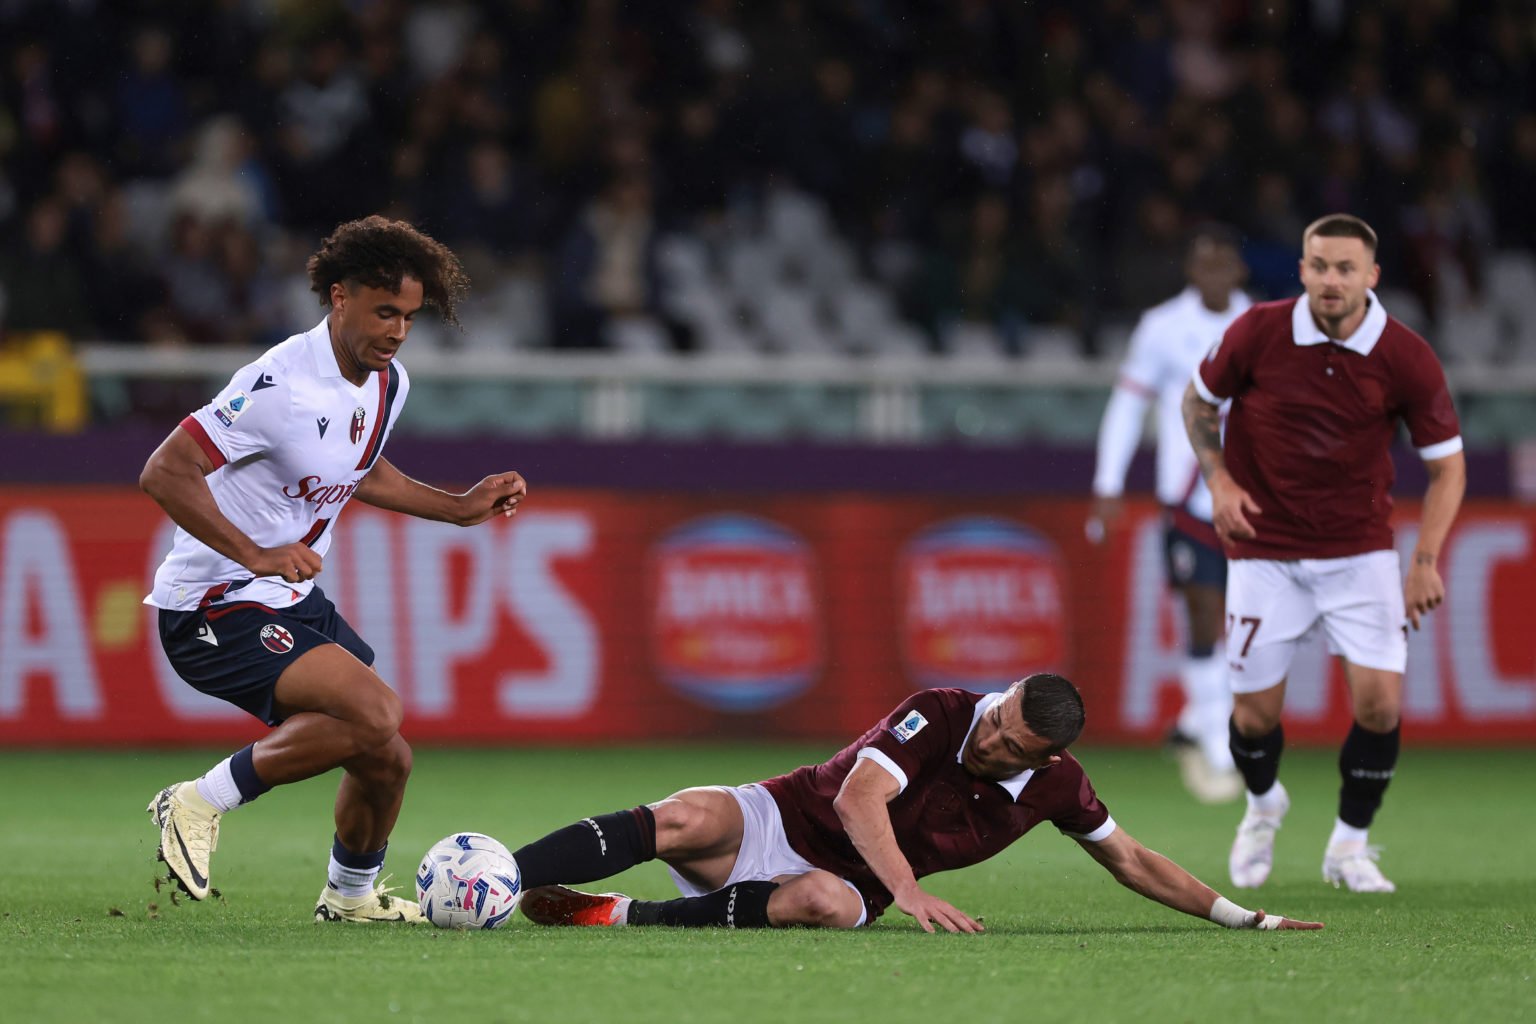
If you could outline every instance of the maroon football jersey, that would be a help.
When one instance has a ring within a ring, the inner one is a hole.
[[[1459,424],[1442,368],[1427,342],[1383,310],[1376,298],[1357,334],[1343,343],[1327,340],[1312,318],[1304,298],[1256,305],[1231,325],[1221,342],[1196,369],[1196,385],[1206,398],[1233,399],[1224,442],[1225,462],[1234,480],[1249,492],[1263,513],[1248,516],[1257,536],[1228,546],[1229,557],[1275,559],[1334,558],[1393,548],[1390,489],[1395,477],[1389,450],[1400,419],[1406,424],[1411,441],[1425,458],[1445,457],[1461,450]]]
[[[763,783],[776,800],[790,846],[808,862],[852,882],[864,897],[872,919],[889,906],[893,898],[857,852],[832,804],[862,750],[870,748],[906,776],[906,788],[887,805],[896,840],[917,877],[971,865],[993,856],[1043,820],[1073,836],[1087,836],[1110,824],[1109,812],[1098,799],[1080,763],[1067,752],[1055,766],[1028,772],[1002,783],[982,780],[969,773],[959,762],[960,751],[979,715],[1002,695],[983,696],[957,689],[932,689],[912,695],[880,723],[822,765],[807,766]]]

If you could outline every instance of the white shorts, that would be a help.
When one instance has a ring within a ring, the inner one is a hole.
[[[738,787],[712,787],[730,794],[737,800],[743,815],[743,835],[735,864],[728,878],[719,888],[745,881],[770,881],[780,876],[804,874],[818,869],[796,853],[788,843],[777,804],[772,795],[761,784],[753,783]],[[685,896],[700,896],[716,890],[700,888],[684,878],[669,865],[668,870],[679,891]],[[850,881],[840,879],[860,899],[861,911],[856,927],[866,925],[868,912],[861,893]]]
[[[1399,555],[1390,549],[1340,558],[1285,561],[1242,559],[1230,561],[1226,595],[1227,635],[1225,644],[1232,692],[1251,693],[1267,689],[1284,680],[1299,641],[1321,621],[1329,651],[1358,666],[1404,673],[1407,657],[1406,620]]]

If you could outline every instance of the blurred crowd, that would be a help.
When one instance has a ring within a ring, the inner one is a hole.
[[[1034,328],[1064,329],[1091,349],[1098,327],[1177,292],[1186,230],[1212,218],[1239,228],[1258,296],[1293,294],[1301,228],[1320,212],[1351,210],[1377,227],[1386,280],[1416,301],[1429,324],[1482,301],[1492,256],[1536,247],[1536,14],[1523,0],[1265,0],[420,0],[0,0],[0,321],[9,331],[60,329],[73,337],[185,344],[272,343],[319,320],[302,274],[305,257],[337,222],[378,211],[409,219],[457,248],[476,282],[478,318],[457,342],[581,348],[628,344],[614,324],[648,322],[653,346],[685,351],[713,344],[676,296],[678,266],[713,281],[723,248],[759,237],[774,197],[793,196],[820,216],[817,238],[845,253],[849,280],[880,289],[927,346],[943,351],[956,325],[985,324],[1016,349]],[[786,283],[780,277],[739,287],[724,315],[750,327],[752,291]],[[669,261],[669,238],[695,245]]]

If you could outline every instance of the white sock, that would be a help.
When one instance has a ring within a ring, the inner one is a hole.
[[[1249,808],[1259,813],[1272,816],[1281,815],[1288,805],[1288,796],[1282,784],[1278,780],[1265,794],[1257,795],[1251,792],[1246,793]]]
[[[232,756],[224,759],[202,776],[196,780],[196,787],[199,794],[219,812],[225,813],[241,804],[241,794],[233,778],[231,766]]]
[[[1218,650],[1203,658],[1187,657],[1181,669],[1181,680],[1185,695],[1185,705],[1179,717],[1179,730],[1196,741],[1207,761],[1218,771],[1232,771],[1235,767],[1231,753],[1228,725],[1232,710],[1233,702],[1228,682],[1226,661]]]
[[[1336,819],[1328,844],[1329,851],[1349,852],[1362,849],[1366,846],[1368,835],[1368,830],[1351,826],[1339,819]]]
[[[351,868],[341,865],[332,854],[328,868],[328,885],[343,896],[354,898],[367,895],[372,891],[375,881],[381,870],[381,865],[370,868]]]

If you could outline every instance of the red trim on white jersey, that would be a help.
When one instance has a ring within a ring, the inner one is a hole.
[[[212,440],[203,426],[194,416],[188,415],[180,422],[180,427],[188,433],[199,446],[212,463],[215,470],[226,464],[228,460]]]

